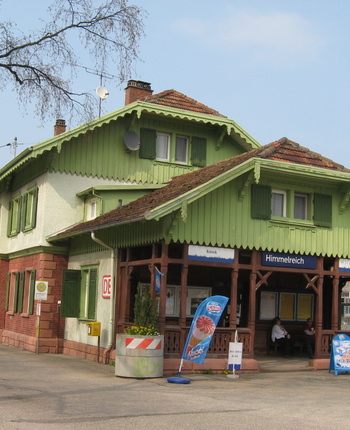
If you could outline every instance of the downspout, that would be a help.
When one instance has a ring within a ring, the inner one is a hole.
[[[112,284],[110,302],[110,329],[108,332],[108,338],[107,353],[109,353],[112,348],[114,337],[115,310],[115,281],[115,250],[111,247],[95,236],[95,232],[93,230],[91,233],[91,239],[95,242],[108,249],[111,251],[111,276]]]

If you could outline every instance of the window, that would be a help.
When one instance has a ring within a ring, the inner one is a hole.
[[[194,166],[202,167],[206,165],[206,150],[207,142],[205,138],[192,136],[191,138],[179,135],[163,133],[153,129],[141,128],[140,133],[140,141],[141,143],[139,153],[140,158],[178,163],[185,164],[189,163],[189,157],[190,159],[190,163]]]
[[[294,218],[299,219],[308,219],[308,210],[307,212],[308,206],[308,196],[304,194],[295,194],[294,197]]]
[[[158,160],[169,161],[169,148],[170,136],[166,134],[159,133],[157,134],[156,149],[156,159]]]
[[[94,198],[87,201],[87,209],[86,220],[90,220],[95,219],[98,215],[98,198]]]
[[[21,224],[20,223],[21,219],[20,216],[21,208],[22,196],[18,195],[11,201],[10,202],[9,210],[8,227],[8,236],[12,236],[16,235],[20,232],[20,228]]]
[[[350,330],[350,282],[348,279],[342,289],[341,294],[341,322],[340,329],[343,330]]]
[[[37,201],[38,189],[37,187],[33,187],[26,192],[23,196],[22,201],[23,215],[22,220],[23,224],[22,229],[24,231],[28,231],[35,228],[36,222]]]
[[[188,151],[188,140],[186,137],[176,136],[175,157],[175,162],[180,163],[187,163]]]
[[[288,221],[297,220],[304,220],[313,221],[315,226],[332,227],[332,196],[318,193],[313,193],[313,206],[311,206],[312,200],[311,195],[299,193],[292,190],[276,190],[267,185],[263,185],[253,184],[251,190],[251,217],[257,219],[271,219],[271,217],[287,217]]]
[[[282,320],[297,321],[304,321],[308,318],[313,318],[314,302],[314,297],[312,294],[298,293],[274,292],[262,291],[260,295],[260,311],[259,316],[261,320],[272,320],[275,316],[279,316]]]
[[[26,191],[23,195],[17,195],[14,199],[10,201],[9,210],[8,224],[8,228],[7,235],[12,236],[17,235],[21,230],[24,232],[32,230],[36,225],[37,207],[38,191],[38,187],[32,187]]]
[[[17,313],[33,314],[34,302],[35,276],[35,270],[30,270],[28,271],[23,271],[11,273],[8,273],[7,279],[6,294],[5,309],[10,312]]]
[[[285,191],[277,190],[272,190],[272,203],[271,201],[272,216],[276,216],[285,217],[286,215],[286,193]]]
[[[90,320],[94,320],[96,316],[98,270],[97,266],[90,266],[82,268],[81,270],[63,270],[61,315],[64,317],[72,317]]]

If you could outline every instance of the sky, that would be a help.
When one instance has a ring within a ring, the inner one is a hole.
[[[140,43],[140,60],[134,63],[131,78],[151,83],[154,94],[169,89],[174,89],[216,110],[235,121],[262,145],[286,137],[345,166],[350,168],[350,120],[350,29],[349,24],[350,0],[215,0],[130,0],[130,4],[142,6],[149,14],[144,21],[145,34]],[[33,105],[22,106],[9,85],[0,95],[0,146],[10,143],[17,137],[17,155],[27,147],[52,137],[56,118],[48,117],[44,123],[33,114]],[[13,0],[1,0],[0,5],[0,20],[13,19],[23,31],[39,25],[39,19],[45,18],[48,0],[17,1],[15,10]],[[124,106],[124,85],[117,84],[111,80],[104,80],[103,84],[109,91],[109,97],[102,102],[102,113],[108,113]],[[93,94],[100,83],[100,77],[82,70],[78,83]],[[0,147],[0,168],[12,160],[14,154],[10,147]],[[84,66],[93,67],[86,58],[81,60]],[[81,124],[68,122],[68,130]],[[96,95],[96,118],[98,115],[98,99]],[[112,75],[117,72],[112,69],[108,71]],[[30,13],[31,21],[26,19]]]

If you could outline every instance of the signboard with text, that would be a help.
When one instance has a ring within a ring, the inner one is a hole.
[[[35,284],[35,290],[34,299],[37,300],[47,300],[48,290],[48,282],[46,281],[36,281]]]
[[[110,299],[111,295],[111,277],[110,275],[106,276],[103,276],[102,285],[102,297],[105,299]]]
[[[241,369],[242,361],[242,357],[243,343],[241,342],[229,342],[229,354],[228,359],[229,369],[232,370],[239,370]]]
[[[316,256],[305,255],[295,254],[289,254],[269,252],[262,252],[262,265],[267,266],[281,267],[309,269],[316,269]]]
[[[188,252],[188,259],[194,261],[203,261],[225,263],[233,263],[235,254],[234,249],[227,248],[211,247],[195,245],[189,245]]]

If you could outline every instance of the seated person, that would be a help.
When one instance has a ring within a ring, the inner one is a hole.
[[[315,329],[313,325],[313,322],[311,318],[308,318],[305,325],[303,329],[303,341],[305,345],[309,358],[312,359],[314,358],[315,342]]]
[[[291,337],[281,324],[281,320],[279,317],[275,317],[273,321],[274,324],[272,330],[271,337],[273,342],[275,342],[283,347],[285,357],[290,357],[291,355]]]

